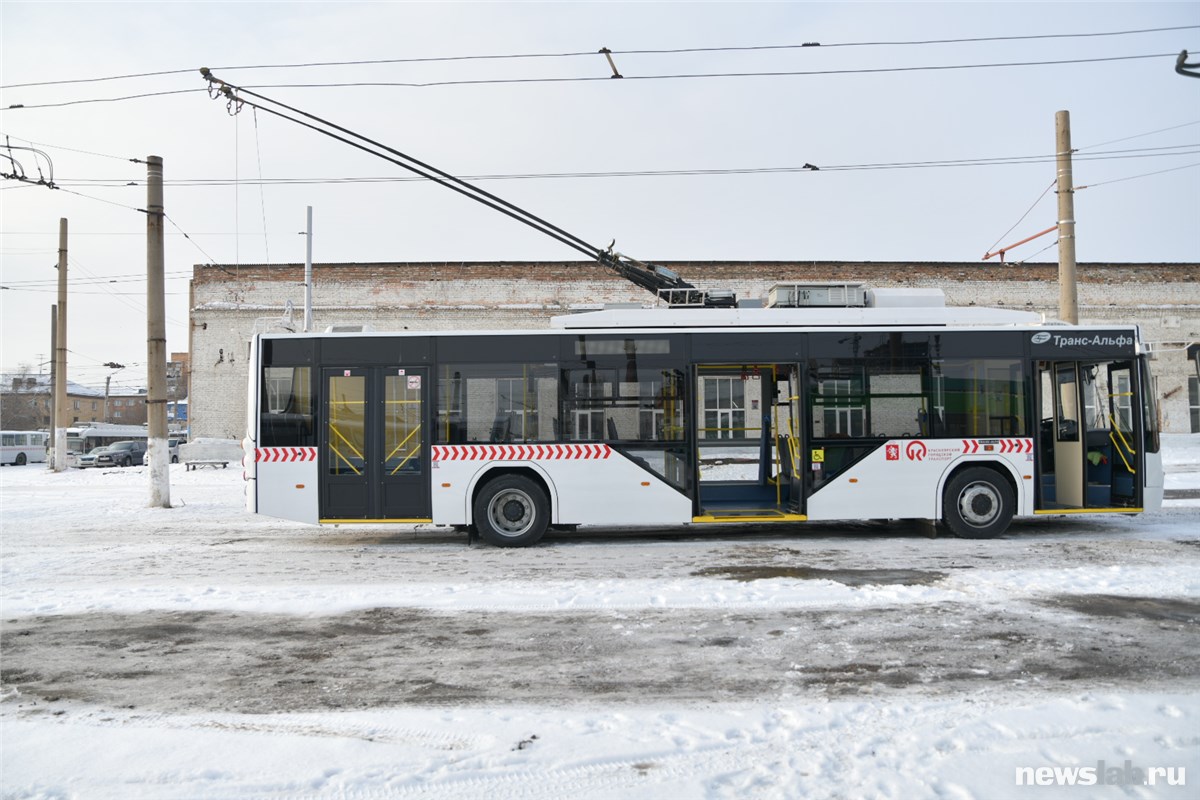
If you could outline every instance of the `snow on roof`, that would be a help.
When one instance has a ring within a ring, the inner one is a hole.
[[[0,390],[7,392],[41,394],[50,392],[52,387],[50,375],[31,375],[15,373],[0,373]],[[103,390],[79,384],[68,379],[67,384],[67,391],[68,395],[99,397],[103,397]]]

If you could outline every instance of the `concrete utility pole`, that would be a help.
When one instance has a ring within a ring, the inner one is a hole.
[[[106,376],[106,380],[103,411],[103,421],[106,423],[110,422],[109,413],[110,385],[112,376],[118,371],[123,370],[125,365],[109,361],[111,362],[105,362],[103,366],[113,370],[113,372]]]
[[[56,361],[55,357],[57,338],[57,304],[51,304],[51,351],[50,388],[49,427],[51,431],[57,431],[57,406],[56,389],[57,385],[56,376]],[[52,457],[47,460],[47,469],[54,470],[56,458]],[[56,452],[56,442],[53,437],[49,443],[51,450],[51,457]]]
[[[312,261],[313,221],[312,206],[307,206],[306,240],[305,283],[304,318],[304,332],[312,332]]]
[[[1060,291],[1059,314],[1063,321],[1078,325],[1078,305],[1076,275],[1076,254],[1071,137],[1069,111],[1061,110],[1056,113],[1057,192],[1058,200],[1059,285]]]
[[[54,445],[54,472],[66,471],[67,466],[67,429],[72,422],[67,400],[67,374],[66,363],[67,341],[67,318],[68,222],[66,218],[60,218],[58,261],[58,294],[56,328],[56,340],[54,344],[55,388],[54,396],[55,412]]]
[[[167,438],[167,405],[164,252],[163,162],[161,157],[152,155],[147,157],[148,174],[147,223],[147,354],[148,386],[147,399],[148,445],[150,476],[150,507],[170,508],[169,469],[170,457]]]

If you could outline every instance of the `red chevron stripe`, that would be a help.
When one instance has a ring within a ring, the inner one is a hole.
[[[471,445],[435,446],[431,449],[433,460],[444,461],[475,460],[593,460],[609,458],[614,450],[608,444],[517,445]],[[980,447],[974,440],[963,440],[963,452],[976,452]],[[315,451],[302,448],[300,458],[305,460],[315,458]],[[260,451],[260,461],[271,458],[271,449]],[[1017,446],[1009,442],[1008,447]]]
[[[308,447],[272,447],[268,448],[256,448],[254,452],[254,461],[262,463],[287,463],[315,461],[317,456],[317,449]]]

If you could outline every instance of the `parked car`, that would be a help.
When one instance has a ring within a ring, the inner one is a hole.
[[[175,464],[179,462],[179,452],[178,448],[180,443],[180,439],[168,439],[168,449],[170,456],[169,463]],[[149,466],[149,455],[148,450],[143,456],[142,462],[144,466]]]
[[[147,446],[145,441],[137,440],[128,440],[114,443],[104,450],[97,454],[95,463],[96,467],[113,466],[127,467],[141,462]]]
[[[93,449],[87,453],[79,456],[75,465],[79,469],[96,466],[96,459],[99,453],[108,449],[108,446],[100,446]]]

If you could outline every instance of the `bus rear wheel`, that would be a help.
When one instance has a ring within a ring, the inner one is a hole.
[[[23,466],[27,463],[27,459],[25,453],[18,453],[15,459],[15,466]]]
[[[954,476],[947,485],[943,497],[943,520],[947,527],[958,537],[972,539],[992,538],[1000,535],[1006,531],[1014,514],[1015,502],[1014,492],[1006,479],[993,469],[975,467],[963,471]]]
[[[474,520],[481,537],[493,546],[508,547],[530,546],[540,540],[549,525],[549,503],[545,493],[535,481],[520,475],[504,475],[487,483],[477,496],[474,505]]]

